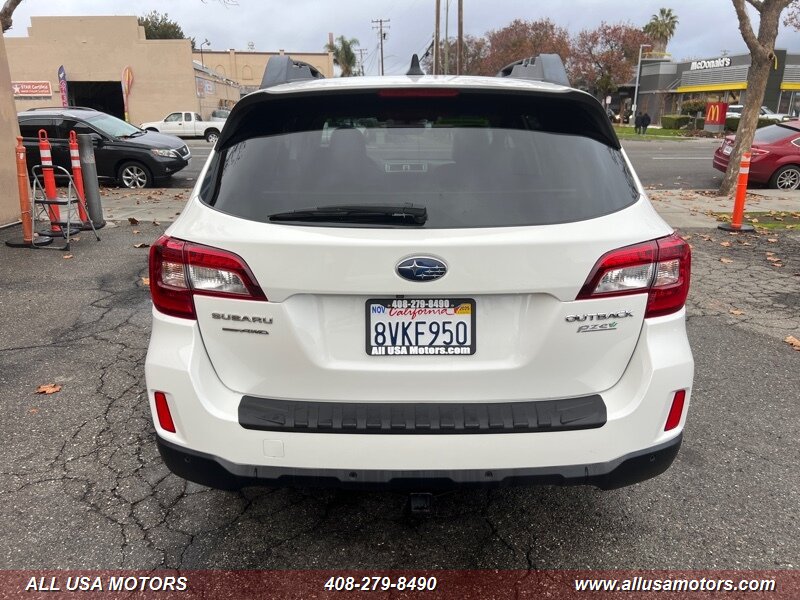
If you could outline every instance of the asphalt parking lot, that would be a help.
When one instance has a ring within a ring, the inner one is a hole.
[[[790,334],[800,337],[800,231],[732,236],[710,229],[684,231],[695,250],[688,327],[698,367],[684,446],[672,468],[657,479],[609,493],[582,487],[479,490],[439,496],[431,516],[409,515],[405,510],[406,497],[400,494],[251,488],[239,493],[211,491],[171,476],[157,456],[145,393],[143,363],[149,334],[150,302],[145,285],[147,250],[133,245],[154,240],[165,228],[146,221],[132,227],[125,222],[102,230],[99,244],[84,234],[67,259],[60,252],[0,249],[0,397],[4,403],[0,430],[0,563],[5,568],[374,568],[378,569],[451,568],[734,568],[767,569],[797,568],[799,559],[800,453],[800,354],[782,340]],[[61,392],[37,396],[36,387],[57,382]],[[0,241],[19,234],[13,229],[0,231]],[[779,257],[782,267],[773,267],[766,253]]]

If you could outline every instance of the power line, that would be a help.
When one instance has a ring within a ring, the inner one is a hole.
[[[384,75],[384,41],[388,34],[383,30],[387,30],[391,27],[385,24],[390,22],[390,19],[377,19],[371,21],[373,25],[373,29],[378,31],[380,46],[380,75]]]

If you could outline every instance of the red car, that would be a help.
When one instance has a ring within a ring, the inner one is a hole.
[[[752,154],[749,180],[758,183],[767,184],[771,187],[783,190],[800,190],[800,120],[793,120],[757,129],[751,149]],[[727,170],[730,155],[733,149],[735,136],[729,135],[714,154],[713,166],[723,172]]]

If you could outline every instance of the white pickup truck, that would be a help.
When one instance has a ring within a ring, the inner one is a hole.
[[[216,142],[218,138],[224,122],[214,121],[204,121],[201,115],[194,112],[185,111],[183,112],[172,112],[161,121],[144,123],[139,126],[143,129],[173,135],[184,138],[202,137],[212,144]]]

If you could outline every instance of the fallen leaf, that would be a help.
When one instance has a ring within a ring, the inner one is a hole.
[[[759,223],[759,220],[756,218],[754,218],[749,220],[751,221],[749,222],[754,223]]]
[[[721,242],[720,245],[724,247],[730,247],[731,245],[731,243],[727,241],[723,241],[725,242]]]
[[[71,254],[67,254],[62,256],[63,259],[72,259],[74,256]]]
[[[722,257],[724,258],[720,258],[720,262],[721,262],[725,264],[729,264],[734,262],[733,260],[726,258]]]
[[[150,285],[150,281],[148,277],[142,277],[141,279],[143,287],[144,286],[148,286]]]
[[[38,394],[45,394],[50,395],[58,392],[62,389],[60,385],[53,383],[44,384],[37,387],[36,392]]]
[[[76,242],[80,241],[81,238],[78,236],[72,236],[70,239],[71,241]]]
[[[731,309],[730,308],[729,313],[733,315],[740,316],[745,314],[744,311],[737,309]]]
[[[778,241],[778,239],[776,238],[769,238],[766,240],[770,243],[777,243]]]
[[[155,220],[152,223],[153,226],[160,226],[160,222],[159,222]]]
[[[779,262],[774,262],[776,263],[772,263],[772,266],[778,268],[782,267],[783,265],[783,264]]]
[[[795,350],[800,351],[800,339],[799,341],[796,337],[789,335],[784,341],[791,346]]]
[[[138,230],[134,230],[131,232],[135,235],[141,234],[140,233],[140,231]]]
[[[772,263],[779,262],[780,260],[782,260],[777,257],[773,256],[768,256],[765,258],[769,261],[774,262]]]
[[[134,248],[145,248],[149,247],[149,244],[145,243],[138,243],[133,245]]]
[[[129,224],[134,225],[140,224],[139,223],[139,222],[136,218],[132,217],[128,217]]]
[[[766,252],[766,255],[767,257],[774,256],[774,253],[772,252]]]
[[[40,411],[38,410],[40,409],[33,407],[29,409],[29,413],[32,414],[36,414]]]

